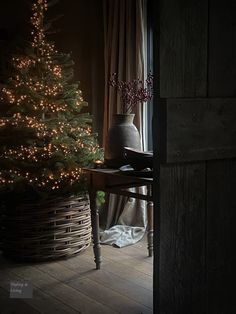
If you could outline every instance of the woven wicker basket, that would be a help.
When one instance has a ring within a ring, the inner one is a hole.
[[[82,196],[78,197],[74,197],[51,199],[38,203],[25,203],[14,206],[2,208],[1,213],[1,241],[0,248],[4,254],[15,259],[25,261],[40,261],[72,256],[86,249],[91,244],[91,221],[89,201],[88,196]]]

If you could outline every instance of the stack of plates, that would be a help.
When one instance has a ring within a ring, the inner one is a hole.
[[[139,171],[148,168],[152,169],[153,167],[153,152],[147,151],[146,152],[137,150],[129,147],[125,147],[124,149],[126,161],[127,161],[127,164],[131,165],[134,170],[138,170]]]

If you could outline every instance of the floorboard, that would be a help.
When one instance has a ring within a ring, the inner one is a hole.
[[[94,260],[92,247],[90,247],[84,252],[74,257],[66,259],[51,262],[27,264],[28,263],[18,263],[7,259],[0,253],[0,314],[26,313],[37,314],[50,314],[54,313],[63,314],[73,314],[77,313],[84,314],[111,314],[115,313],[126,314],[152,314],[152,308],[153,299],[152,284],[153,280],[152,271],[153,258],[147,257],[146,238],[137,244],[120,249],[105,245],[102,246],[102,254],[103,260],[101,270],[96,270]],[[33,285],[33,298],[23,299],[14,299],[9,297],[10,281],[29,278]]]

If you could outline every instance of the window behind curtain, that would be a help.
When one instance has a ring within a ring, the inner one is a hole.
[[[151,8],[150,1],[147,1],[146,14],[146,18],[144,27],[145,31],[145,42],[144,46],[145,56],[145,77],[146,77],[150,70],[153,74],[153,36],[151,18]],[[153,100],[151,100],[144,104],[143,117],[143,125],[145,141],[144,142],[144,150],[153,150],[152,127],[153,105]]]

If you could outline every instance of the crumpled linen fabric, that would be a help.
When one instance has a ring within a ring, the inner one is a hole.
[[[132,198],[123,197],[115,195],[110,195],[109,207],[106,212],[106,215],[103,215],[103,219],[106,219],[105,227],[103,227],[100,231],[101,238],[100,239],[102,244],[108,244],[116,246],[120,248],[126,246],[133,244],[141,240],[145,233],[147,225],[147,210],[146,201]],[[140,193],[145,194],[146,188],[142,187],[138,188]],[[129,189],[134,192],[137,188]]]

